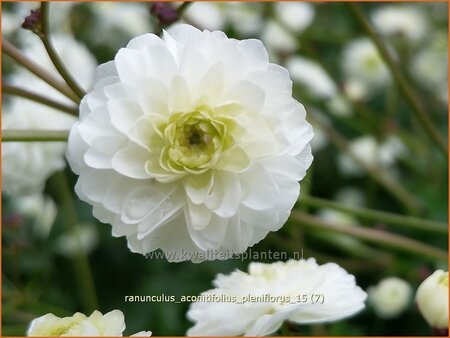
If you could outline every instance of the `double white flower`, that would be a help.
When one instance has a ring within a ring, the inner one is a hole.
[[[227,276],[219,274],[212,284],[216,287],[201,294],[205,297],[216,295],[227,301],[221,302],[197,302],[192,304],[186,316],[196,324],[186,333],[190,336],[233,336],[237,335],[256,336],[269,335],[277,331],[285,320],[300,324],[306,324],[335,321],[352,315],[363,309],[366,293],[356,285],[354,276],[347,273],[344,269],[333,263],[319,265],[311,258],[307,260],[278,262],[271,264],[253,263],[249,264],[249,274],[238,270]]]
[[[222,32],[200,31],[188,25],[179,25],[164,33],[162,40],[152,33],[137,37],[117,53],[115,60],[98,67],[95,88],[83,99],[80,109],[81,120],[71,130],[67,156],[73,170],[80,176],[75,189],[79,197],[94,206],[93,214],[103,222],[112,224],[114,236],[126,236],[130,250],[143,254],[160,248],[176,261],[176,252],[227,252],[240,253],[283,225],[299,195],[299,184],[312,160],[309,142],[313,135],[311,125],[306,122],[304,107],[292,98],[292,83],[285,69],[269,62],[266,50],[259,40],[231,40]]]

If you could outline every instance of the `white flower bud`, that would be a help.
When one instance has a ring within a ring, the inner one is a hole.
[[[410,303],[412,292],[410,285],[405,281],[396,277],[391,277],[383,279],[375,286],[367,288],[369,300],[376,314],[381,318],[392,318],[396,317],[402,313]]]
[[[437,270],[422,282],[417,291],[415,299],[420,312],[430,326],[437,329],[448,328],[448,271],[446,272],[442,270]]]

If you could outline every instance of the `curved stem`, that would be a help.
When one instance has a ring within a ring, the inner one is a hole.
[[[22,97],[41,104],[48,106],[66,113],[76,116],[78,115],[78,108],[75,106],[71,106],[61,103],[52,100],[48,98],[32,92],[22,88],[6,84],[2,84],[2,93],[4,94]]]
[[[66,96],[78,105],[80,102],[80,100],[67,85],[67,84],[61,81],[56,78],[46,70],[34,62],[26,56],[18,49],[8,41],[2,38],[2,52],[9,56],[16,62],[24,67],[38,77],[60,92]]]
[[[426,257],[430,259],[437,260],[435,259],[446,261],[448,257],[448,255],[446,251],[439,249],[405,237],[384,231],[364,228],[355,226],[348,226],[330,223],[297,210],[293,210],[291,214],[291,219],[300,223],[305,226],[318,230],[326,230],[345,234],[371,242],[405,251],[422,257]]]
[[[337,210],[341,212],[348,213],[358,217],[375,220],[392,224],[400,225],[425,231],[429,231],[444,234],[448,232],[447,224],[439,222],[422,219],[414,217],[404,216],[391,213],[362,208],[350,207],[342,204],[327,200],[306,195],[302,195],[299,202],[302,204],[322,208],[327,208]]]
[[[2,142],[67,142],[69,134],[69,131],[63,130],[2,130],[1,134],[2,134],[1,138]]]
[[[404,77],[395,61],[392,57],[381,39],[372,28],[360,7],[355,3],[348,3],[349,6],[354,16],[360,25],[374,43],[378,51],[388,67],[393,77],[394,78],[416,117],[428,135],[436,144],[445,157],[448,158],[448,154],[447,145],[445,141],[437,131],[436,127],[433,124],[420,102],[417,95]]]
[[[67,70],[58,54],[57,53],[51,41],[50,34],[48,13],[49,13],[49,2],[41,2],[41,15],[42,33],[43,34],[39,35],[42,41],[47,52],[55,67],[61,76],[76,95],[80,99],[86,95],[86,93],[79,85]]]
[[[193,2],[183,2],[177,9],[177,14],[179,18],[182,16],[182,15]]]

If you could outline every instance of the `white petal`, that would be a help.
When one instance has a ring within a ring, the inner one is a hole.
[[[112,100],[108,102],[108,110],[111,117],[111,121],[115,128],[120,131],[126,135],[128,134],[130,129],[134,126],[138,119],[144,114],[139,105],[135,102],[128,99],[119,99],[117,100]]]
[[[152,177],[145,171],[145,163],[149,160],[150,156],[149,152],[145,149],[138,146],[130,146],[123,148],[114,155],[112,159],[112,167],[118,172],[126,176],[131,178],[142,179],[146,179]]]
[[[187,177],[184,182],[186,193],[192,202],[196,204],[200,204],[204,203],[208,196],[212,188],[214,181],[214,175],[212,170],[211,170],[201,175],[192,175]]]

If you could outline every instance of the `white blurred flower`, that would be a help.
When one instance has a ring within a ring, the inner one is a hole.
[[[298,44],[295,38],[292,33],[288,31],[273,20],[269,20],[263,29],[261,37],[262,40],[269,50],[274,54],[278,52],[285,53],[289,53],[293,52],[298,49]]]
[[[353,110],[351,105],[348,100],[344,95],[338,94],[333,96],[326,102],[326,106],[329,112],[334,115],[340,117],[344,118],[351,117],[353,114]]]
[[[43,238],[47,237],[51,229],[57,214],[57,209],[56,205],[52,199],[48,197],[41,194],[34,194],[21,197],[15,199],[15,206],[18,212],[26,216],[34,219],[34,226],[33,230],[37,233],[36,234]]]
[[[309,89],[312,95],[316,96],[319,98],[330,98],[336,95],[337,90],[333,81],[323,68],[316,62],[299,56],[293,56],[287,60],[286,67],[289,71],[294,82],[297,82]]]
[[[80,224],[73,230],[65,233],[58,238],[56,242],[56,251],[61,254],[67,256],[74,256],[80,253],[89,253],[93,251],[98,243],[98,235],[94,224]]]
[[[238,335],[255,336],[269,335],[275,333],[285,320],[299,324],[306,324],[336,321],[355,314],[363,309],[366,293],[356,285],[354,276],[349,274],[335,263],[330,263],[319,265],[311,258],[307,260],[280,262],[270,264],[256,263],[250,263],[248,273],[237,270],[228,275],[219,274],[213,282],[215,288],[202,293],[199,297],[227,297],[228,301],[199,301],[192,303],[187,314],[188,318],[196,324],[186,332],[188,336],[234,336]],[[320,297],[321,301],[315,302]],[[251,301],[250,296],[255,298]],[[236,301],[232,302],[233,296]]]
[[[184,17],[188,19],[188,21],[194,23],[195,25],[204,29],[213,30],[223,30],[225,25],[226,20],[225,9],[225,4],[221,3],[207,2],[197,2],[188,8],[183,14]]]
[[[365,198],[363,192],[359,189],[351,187],[347,187],[338,191],[334,198],[337,202],[350,206],[360,207],[364,206],[365,202]]]
[[[367,289],[369,303],[371,304],[375,312],[380,318],[389,319],[397,317],[408,307],[411,302],[412,294],[411,286],[405,280],[395,277],[391,277],[381,280],[376,286],[372,286]]]
[[[402,4],[380,6],[372,13],[371,18],[376,28],[381,34],[391,36],[399,35],[411,40],[417,40],[422,38],[426,34],[427,28],[427,23],[425,19],[425,13],[415,6],[409,6]]]
[[[350,100],[355,101],[363,101],[367,99],[370,95],[370,88],[368,88],[367,84],[359,80],[349,78],[351,79],[346,79],[343,86],[343,89],[346,95]]]
[[[430,326],[437,329],[448,328],[448,309],[449,305],[448,300],[448,271],[437,270],[423,281],[419,287],[416,294],[415,299],[420,312]]]
[[[312,160],[309,142],[313,136],[312,127],[306,122],[304,107],[292,98],[292,83],[286,70],[269,62],[266,50],[260,41],[228,39],[223,32],[200,31],[188,25],[177,25],[164,34],[163,39],[149,33],[134,39],[116,55],[115,60],[100,66],[97,71],[96,87],[83,100],[81,106],[81,121],[72,128],[67,156],[73,170],[80,176],[75,188],[79,197],[94,206],[93,214],[103,222],[112,224],[114,236],[126,236],[130,250],[143,254],[162,248],[169,260],[200,260],[198,253],[240,253],[283,225],[299,195],[299,180],[303,178]]]
[[[448,99],[448,76],[447,72],[448,66],[448,38],[446,33],[437,33],[430,38],[430,43],[424,48],[417,53],[414,57],[410,68],[411,72],[418,82],[428,88],[431,92],[436,93],[438,98],[447,105]]]
[[[406,155],[407,151],[402,142],[396,136],[389,136],[384,142],[380,143],[372,136],[366,135],[352,140],[349,144],[349,151],[362,162],[371,167],[374,167],[379,169],[388,168],[394,165],[398,159],[403,157]],[[363,175],[364,171],[348,154],[340,154],[338,158],[338,166],[342,173],[351,176]]]
[[[387,67],[378,52],[375,45],[368,38],[361,38],[350,42],[345,47],[342,56],[342,68],[347,79],[354,81],[358,81],[365,85],[373,87],[377,87],[385,85],[390,81],[390,74]]]
[[[66,146],[63,142],[8,142],[2,144],[2,173],[3,183],[2,190],[15,196],[43,191],[46,179],[56,171],[64,168],[65,164],[63,156]],[[14,98],[4,105],[2,112],[2,129],[31,129],[60,130],[69,129],[77,118],[44,105],[21,98]],[[55,48],[63,60],[68,69],[86,89],[91,82],[96,63],[94,59],[87,49],[77,42],[70,36],[55,36],[54,41]],[[71,103],[70,100],[41,80],[32,75],[24,69],[20,69],[9,78],[10,83],[64,103]],[[23,52],[55,76],[59,76],[38,38],[34,37]]]
[[[240,34],[246,36],[250,36],[255,35],[261,32],[263,28],[264,24],[264,19],[262,11],[262,4],[253,2],[252,3],[240,2],[226,2],[227,8],[227,14],[229,23],[232,25],[234,30]]]
[[[81,313],[76,312],[73,316],[61,318],[50,313],[35,319],[31,322],[27,332],[27,336],[122,336],[126,326],[123,313],[119,310],[114,310],[103,315],[99,311],[95,311],[88,317]],[[142,331],[137,334],[139,336],[151,336],[151,332]]]
[[[311,24],[313,20],[315,15],[315,11],[313,5],[309,3],[301,2],[274,2],[275,12],[283,23],[288,27],[294,31],[300,32],[304,30]]]

